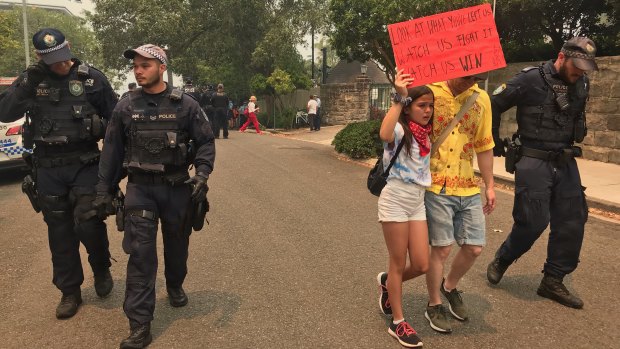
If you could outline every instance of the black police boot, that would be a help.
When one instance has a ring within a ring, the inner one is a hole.
[[[188,302],[188,298],[184,291],[182,287],[175,288],[171,287],[167,287],[167,290],[171,306],[176,307],[181,307],[185,306]]]
[[[65,319],[73,317],[77,312],[80,305],[82,303],[81,292],[79,289],[76,293],[70,294],[63,294],[60,302],[57,307],[56,312],[56,317],[59,319]]]
[[[563,278],[555,277],[545,274],[537,291],[537,294],[542,297],[548,298],[568,307],[579,309],[583,308],[584,303],[581,299],[571,294],[563,284]]]
[[[496,256],[492,262],[488,265],[487,270],[487,278],[490,283],[494,285],[498,284],[511,263],[507,263]]]
[[[101,299],[109,295],[113,287],[113,280],[109,269],[106,269],[105,272],[99,273],[94,276],[94,285],[96,293]]]
[[[139,349],[147,347],[152,341],[152,336],[150,332],[150,323],[141,325],[131,328],[131,331],[129,337],[121,341],[120,345],[120,349]]]

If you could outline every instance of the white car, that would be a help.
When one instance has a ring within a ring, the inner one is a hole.
[[[8,123],[0,123],[0,170],[17,169],[24,169],[27,167],[25,162],[22,157],[23,152],[31,153],[32,149],[27,149],[23,147],[22,138],[22,126],[24,122],[24,117],[16,121]]]

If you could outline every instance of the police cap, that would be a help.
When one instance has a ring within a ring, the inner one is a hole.
[[[586,37],[573,37],[564,44],[561,51],[567,57],[573,58],[574,64],[580,69],[587,71],[598,70],[598,67],[595,61],[596,47],[593,41]]]
[[[134,58],[136,54],[137,54],[146,58],[157,59],[163,64],[167,65],[167,57],[165,51],[161,48],[155,45],[151,44],[145,44],[134,49],[130,49],[126,50],[123,54],[125,58],[132,59]]]
[[[50,65],[56,63],[70,60],[72,56],[69,46],[69,42],[65,38],[64,34],[58,30],[53,28],[43,28],[34,34],[32,41],[35,48],[36,53],[40,55],[45,64]]]

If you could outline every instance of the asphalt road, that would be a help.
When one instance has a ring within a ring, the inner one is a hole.
[[[387,267],[387,253],[376,215],[376,198],[368,193],[365,187],[367,168],[337,159],[329,146],[278,137],[233,133],[230,139],[217,141],[216,168],[209,181],[212,212],[208,216],[210,224],[191,238],[189,272],[185,285],[190,301],[185,308],[173,308],[168,304],[163,276],[163,258],[161,252],[152,348],[400,348],[399,344],[386,333],[386,319],[379,313],[375,275]],[[498,191],[498,208],[487,220],[488,247],[459,286],[471,311],[470,321],[462,323],[453,322],[454,333],[445,335],[434,332],[423,317],[427,298],[424,278],[412,280],[404,288],[405,314],[422,338],[426,348],[617,348],[619,339],[620,308],[616,288],[620,285],[618,224],[593,218],[588,221],[579,269],[566,279],[568,286],[585,300],[585,309],[579,310],[566,308],[536,295],[546,251],[546,235],[510,269],[498,287],[489,287],[485,275],[486,266],[511,226],[512,195]],[[1,173],[0,178],[0,288],[0,348],[115,348],[128,332],[128,323],[122,310],[126,257],[121,248],[121,234],[116,231],[111,218],[108,222],[115,286],[111,296],[102,300],[95,296],[91,271],[82,252],[86,280],[81,291],[85,303],[73,319],[57,321],[54,314],[60,295],[51,282],[51,261],[43,217],[34,213],[20,189],[20,174]]]

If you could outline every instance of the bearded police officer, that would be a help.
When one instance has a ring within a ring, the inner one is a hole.
[[[496,90],[492,95],[493,129],[496,146],[494,152],[496,156],[506,156],[506,168],[515,173],[515,195],[513,212],[514,224],[510,234],[497,251],[494,260],[488,265],[487,278],[493,284],[497,284],[511,263],[527,252],[550,223],[550,232],[543,278],[537,292],[540,296],[545,297],[572,308],[583,308],[583,301],[569,292],[563,283],[563,277],[576,269],[583,240],[584,228],[588,215],[584,192],[575,158],[581,156],[581,149],[573,144],[582,142],[586,134],[585,109],[590,82],[584,72],[598,70],[595,60],[596,47],[593,41],[585,37],[574,37],[564,44],[555,61],[549,61],[538,67],[527,68]],[[503,143],[499,138],[500,115],[516,104],[518,130],[512,140],[506,139]],[[505,150],[503,144],[508,146]]]
[[[109,269],[111,265],[106,225],[92,208],[97,178],[99,151],[97,142],[104,137],[106,124],[117,102],[117,98],[105,76],[99,71],[84,64],[72,56],[69,43],[58,29],[43,28],[33,36],[33,42],[39,61],[31,66],[15,80],[0,102],[0,121],[5,122],[15,121],[27,113],[23,136],[25,145],[29,148],[34,147],[34,154],[27,161],[33,165],[32,174],[26,177],[23,187],[37,212],[42,211],[44,219],[48,226],[48,235],[53,267],[53,283],[63,294],[56,311],[56,318],[68,318],[74,316],[82,302],[80,287],[84,278],[79,250],[82,241],[89,255],[88,259],[95,278],[95,291],[99,297],[106,297],[111,291],[113,284]]]
[[[129,320],[131,334],[121,342],[121,348],[143,348],[151,342],[150,326],[155,308],[155,284],[158,267],[156,241],[159,220],[162,225],[166,285],[170,304],[175,307],[182,307],[189,301],[182,287],[187,271],[188,247],[192,225],[197,231],[201,226],[206,212],[194,209],[198,203],[206,204],[207,180],[213,169],[215,154],[214,138],[206,117],[195,99],[164,83],[163,74],[167,67],[166,53],[159,47],[148,44],[124,52],[125,57],[133,60],[133,71],[139,88],[120,101],[114,111],[106,136],[101,159],[96,201],[110,213],[111,197],[126,168],[128,180],[124,205],[124,229],[123,250],[129,254],[124,310]],[[190,179],[187,168],[193,163],[197,173]]]

